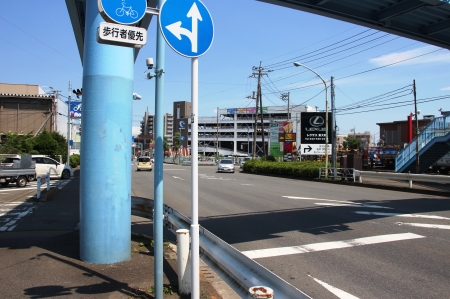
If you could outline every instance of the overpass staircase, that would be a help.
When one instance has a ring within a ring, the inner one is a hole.
[[[427,170],[442,157],[446,154],[450,152],[450,115],[436,118],[425,127],[420,134],[413,139],[396,157],[395,172],[399,173],[416,172],[416,141],[418,141],[419,169],[419,173],[423,173]]]

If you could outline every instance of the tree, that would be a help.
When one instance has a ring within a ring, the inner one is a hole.
[[[5,140],[0,148],[0,153],[3,154],[30,154],[32,150],[32,144],[30,144],[29,139],[32,138],[31,132],[25,135],[21,135],[10,133],[5,134],[2,139]]]
[[[163,142],[163,148],[164,152],[165,152],[169,150],[169,146],[167,141],[167,137],[164,137]]]
[[[181,134],[178,132],[176,132],[173,138],[173,143],[175,151],[178,151],[179,147],[180,149],[181,141]]]
[[[42,133],[33,138],[32,139],[31,141],[33,145],[33,150],[38,152],[36,153],[40,154],[44,154],[53,156],[58,155],[58,141],[54,140],[51,134],[45,130]]]
[[[357,150],[361,147],[362,143],[360,139],[355,137],[346,137],[344,142],[343,143],[344,148],[346,149],[353,150]]]

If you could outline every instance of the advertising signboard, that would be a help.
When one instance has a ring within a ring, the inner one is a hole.
[[[325,124],[326,117],[325,112],[301,112],[301,144],[326,144],[326,122]],[[332,131],[331,124],[328,127],[328,136],[329,142]],[[328,117],[329,122],[331,118],[331,114],[329,111]]]
[[[82,114],[82,102],[80,101],[71,101],[70,104],[70,117],[73,118],[81,118]],[[68,104],[68,101],[65,101],[66,104]]]

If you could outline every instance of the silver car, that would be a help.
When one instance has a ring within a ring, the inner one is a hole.
[[[234,163],[232,159],[221,159],[218,165],[218,172],[230,172],[234,173],[235,169]]]

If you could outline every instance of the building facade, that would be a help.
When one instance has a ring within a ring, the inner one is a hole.
[[[36,134],[44,129],[50,132],[56,131],[56,127],[57,95],[48,95],[37,85],[0,83],[0,135],[8,133],[21,134],[27,134],[29,133]]]

